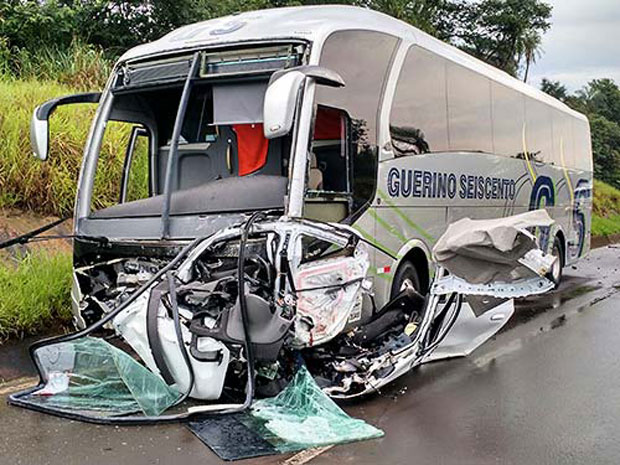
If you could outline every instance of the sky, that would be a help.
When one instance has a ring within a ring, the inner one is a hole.
[[[571,91],[579,89],[592,79],[605,77],[614,79],[620,86],[620,0],[544,0],[554,7],[552,15],[552,28],[544,35],[542,44],[543,54],[532,68],[528,84],[539,86],[540,80],[544,77],[562,82]]]

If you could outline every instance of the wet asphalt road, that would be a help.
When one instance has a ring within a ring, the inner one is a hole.
[[[383,463],[406,464],[620,464],[620,266],[620,248],[612,246],[594,251],[574,269],[567,268],[561,289],[550,295],[521,302],[513,319],[501,333],[467,358],[426,365],[412,372],[381,393],[358,403],[344,405],[348,412],[384,429],[386,435],[382,439],[334,447],[315,457],[311,464],[341,463],[370,464]],[[56,418],[8,406],[2,403],[0,407],[0,464],[204,464],[219,463],[217,457],[182,425],[143,427],[111,427],[90,425]],[[0,348],[0,378],[28,375],[28,368],[21,362],[20,347]],[[283,463],[288,455],[239,463]],[[11,384],[0,387],[3,397]],[[298,465],[306,462],[297,458]]]

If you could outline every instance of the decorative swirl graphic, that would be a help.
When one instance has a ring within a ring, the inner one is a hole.
[[[529,208],[530,211],[546,207],[551,207],[555,205],[555,191],[552,179],[547,176],[538,176],[534,184],[531,194]],[[540,233],[539,238],[541,248],[544,250],[548,247],[549,241],[550,227],[542,227],[538,229]]]
[[[576,258],[582,255],[585,242],[586,232],[586,215],[584,210],[588,199],[591,197],[591,186],[589,181],[585,179],[580,179],[577,183],[574,193],[573,212],[573,226],[577,239],[571,246],[569,249],[570,258]]]

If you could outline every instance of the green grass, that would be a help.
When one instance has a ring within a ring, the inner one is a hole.
[[[40,162],[33,158],[30,147],[29,124],[34,107],[51,98],[77,92],[75,88],[49,81],[7,79],[0,77],[0,207],[12,207],[47,215],[66,216],[72,213],[84,145],[94,113],[94,105],[83,105],[57,108],[50,120],[50,150],[48,162]],[[111,123],[104,138],[94,190],[95,208],[101,208],[117,202],[125,149],[129,138],[129,124]]]
[[[592,221],[592,236],[610,236],[620,234],[620,215],[615,215],[609,218],[601,217],[594,215]]]
[[[620,214],[620,191],[612,186],[598,180],[594,180],[594,190],[593,197],[594,195],[593,213],[598,216],[603,217],[607,217]]]
[[[9,338],[22,337],[26,335],[39,333],[46,330],[51,330],[69,322],[71,317],[70,304],[71,275],[72,265],[71,255],[66,253],[49,254],[44,252],[37,252],[26,255],[18,264],[5,263],[0,266],[0,342]]]
[[[592,236],[607,236],[620,234],[620,190],[595,179],[594,186],[593,217],[592,218]]]

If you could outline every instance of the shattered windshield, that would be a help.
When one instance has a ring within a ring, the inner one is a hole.
[[[171,180],[171,215],[187,215],[220,212],[233,212],[283,208],[284,197],[286,193],[290,137],[268,140],[263,136],[262,110],[267,81],[263,79],[247,79],[241,80],[194,83],[190,93],[178,143],[177,164]],[[91,209],[93,218],[117,218],[141,216],[160,216],[174,124],[182,93],[182,86],[171,86],[120,92],[115,92],[111,111],[102,141],[94,182],[94,193]],[[111,183],[118,185],[118,197],[107,198],[102,187]]]

